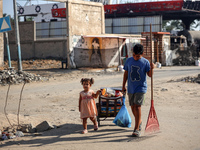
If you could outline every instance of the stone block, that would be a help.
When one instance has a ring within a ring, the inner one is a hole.
[[[50,122],[44,121],[43,122],[36,126],[36,131],[38,132],[42,132],[47,130],[55,128],[49,123]]]

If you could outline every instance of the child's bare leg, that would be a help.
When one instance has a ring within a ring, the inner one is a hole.
[[[87,118],[83,118],[83,128],[87,130]]]
[[[95,117],[90,117],[90,120],[95,124],[93,125],[97,125],[97,122]]]
[[[98,130],[98,124],[96,118],[97,117],[90,117],[90,119],[94,124],[94,129],[95,131]]]

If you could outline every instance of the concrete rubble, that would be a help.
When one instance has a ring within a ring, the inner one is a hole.
[[[28,73],[24,71],[17,71],[11,68],[11,69],[4,70],[0,70],[0,85],[13,84],[19,84],[25,82],[30,83],[28,82],[37,81],[46,81],[49,79],[39,76],[41,75],[36,75],[29,73]]]
[[[180,80],[182,81],[194,83],[199,83],[200,85],[200,75],[199,73],[197,77],[191,77],[189,76],[182,79]]]
[[[32,124],[22,124],[20,130],[24,133],[32,133],[36,132],[36,128],[34,128],[33,129]]]
[[[43,121],[43,122],[36,126],[36,131],[38,132],[42,132],[47,130],[54,129],[54,125],[53,127],[49,122],[45,121]]]
[[[33,129],[32,124],[23,124],[19,126],[21,127],[16,130],[16,129],[12,127],[13,128],[9,127],[5,127],[2,129],[0,129],[0,141],[3,140],[13,139],[19,137],[25,136],[24,133],[31,133],[35,135],[43,134],[41,133],[35,133],[38,132],[42,132],[52,129],[57,129],[57,126],[56,125],[52,125],[47,121],[43,121],[34,128]]]
[[[199,76],[195,77],[190,76],[182,78],[177,80],[177,82],[184,82],[195,83],[199,83],[200,85],[200,74],[197,75]]]

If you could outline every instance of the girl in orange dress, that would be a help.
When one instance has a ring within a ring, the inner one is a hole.
[[[79,102],[79,106],[80,118],[83,119],[83,126],[84,130],[81,132],[84,134],[88,132],[87,129],[87,118],[91,118],[90,119],[94,124],[94,130],[97,130],[98,128],[98,124],[96,118],[97,114],[97,110],[94,98],[97,98],[100,93],[100,90],[98,90],[95,94],[94,91],[90,89],[91,86],[94,82],[93,78],[90,79],[86,78],[82,78],[81,81],[82,86],[83,84],[83,88],[84,90],[80,92]]]

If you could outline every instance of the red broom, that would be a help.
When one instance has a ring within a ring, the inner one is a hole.
[[[161,129],[159,129],[159,125],[155,110],[154,106],[153,93],[153,75],[151,70],[151,104],[149,113],[146,126],[145,131],[145,133],[152,133],[157,132]],[[153,60],[152,55],[152,28],[150,23],[150,42],[151,58],[151,64],[152,62],[152,58]]]

